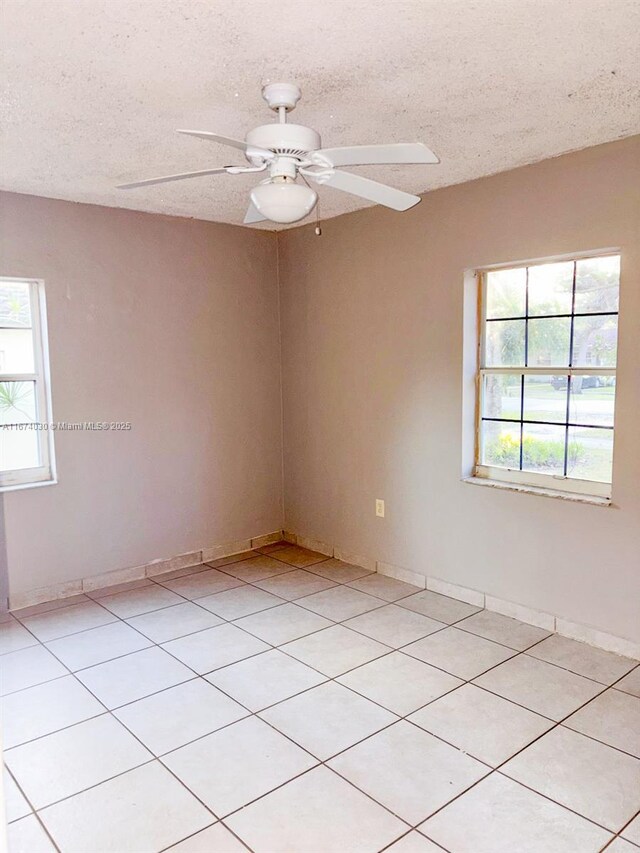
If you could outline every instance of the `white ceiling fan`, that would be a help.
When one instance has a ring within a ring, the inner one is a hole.
[[[439,158],[422,143],[377,144],[322,149],[320,136],[313,128],[287,123],[287,113],[294,109],[302,94],[298,87],[288,83],[271,83],[263,88],[262,95],[270,108],[278,113],[278,123],[260,126],[250,131],[243,141],[204,131],[179,130],[180,133],[231,146],[243,152],[250,165],[244,166],[233,165],[149,179],[121,185],[118,189],[128,189],[220,173],[236,174],[269,171],[269,177],[251,191],[249,208],[244,219],[245,224],[268,220],[280,223],[296,222],[308,215],[317,204],[318,194],[309,186],[308,181],[334,188],[399,211],[404,211],[419,203],[420,197],[339,169],[343,166],[389,164],[438,164]],[[300,174],[304,183],[295,182]]]

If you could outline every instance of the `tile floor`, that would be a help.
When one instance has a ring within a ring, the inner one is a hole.
[[[627,853],[640,852],[640,667],[637,663],[479,608],[280,542],[255,552],[20,611],[0,626],[0,677],[10,853],[241,853],[365,853],[388,850],[392,853]]]

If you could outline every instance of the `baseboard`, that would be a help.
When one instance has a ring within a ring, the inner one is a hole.
[[[381,574],[412,584],[418,588],[425,589],[531,624],[557,634],[636,660],[640,660],[640,643],[616,636],[592,627],[572,622],[554,614],[540,611],[521,604],[505,600],[479,590],[452,583],[439,578],[423,575],[418,572],[381,561],[356,555],[337,546],[326,545],[327,553],[331,550],[336,559],[364,567]],[[290,533],[284,535],[287,541],[308,542],[318,542],[319,540]]]
[[[67,598],[88,592],[92,592],[103,588],[158,575],[168,572],[197,565],[217,559],[270,544],[283,538],[283,530],[273,532],[244,540],[235,540],[179,555],[157,559],[143,565],[119,569],[76,580],[59,583],[24,592],[9,595],[9,609],[13,611],[43,603]]]

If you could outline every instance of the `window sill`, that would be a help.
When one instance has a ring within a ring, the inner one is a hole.
[[[58,480],[54,478],[45,480],[22,483],[18,483],[10,485],[0,486],[0,495],[4,493],[27,489],[30,489],[54,485],[58,485]]]
[[[480,477],[470,476],[462,479],[462,482],[474,485],[478,485],[501,490],[513,491],[560,499],[571,502],[575,502],[599,506],[608,507],[612,506],[612,502],[610,498],[588,495],[556,490],[551,488],[545,488],[496,480]]]

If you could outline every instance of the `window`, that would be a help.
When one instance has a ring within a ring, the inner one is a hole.
[[[481,271],[479,278],[481,311],[478,420],[475,476],[608,498],[611,492],[616,375],[620,256],[610,254]]]
[[[14,489],[27,485],[54,481],[53,442],[50,427],[51,417],[44,289],[43,282],[0,277],[0,490]]]

